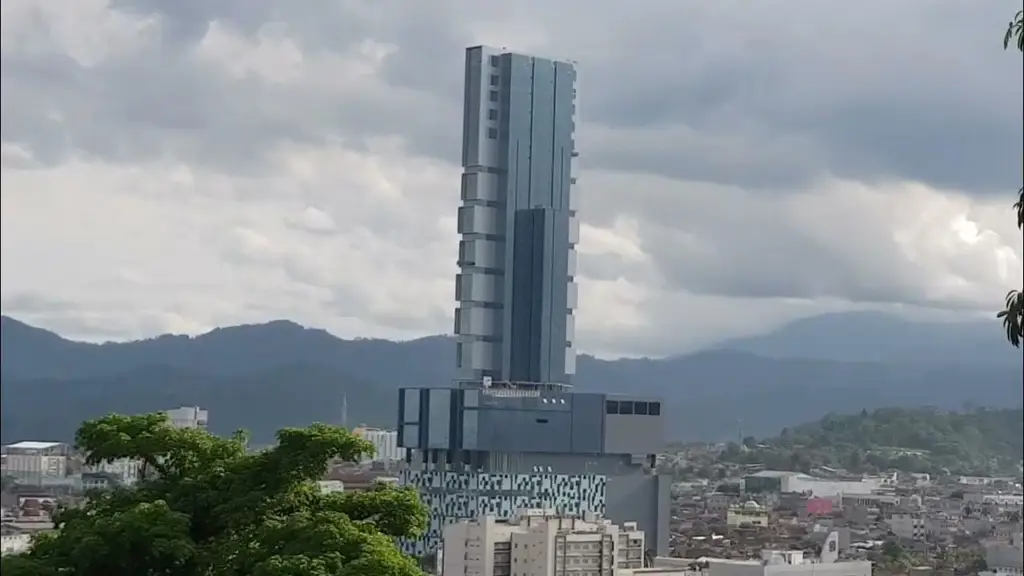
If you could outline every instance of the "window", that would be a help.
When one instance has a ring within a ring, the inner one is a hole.
[[[619,414],[619,403],[616,401],[610,400],[606,402],[606,414]]]
[[[490,139],[497,139],[498,137],[498,132],[497,128],[488,128],[487,133],[487,137]]]
[[[498,111],[495,109],[489,109],[488,112],[488,119],[492,121],[497,121],[498,119]]]
[[[490,65],[493,67],[498,67],[500,64],[500,60],[499,56],[495,55],[491,55],[489,59],[490,61]]]
[[[402,446],[414,448],[419,447],[420,443],[419,432],[419,427],[415,424],[407,424],[403,426],[402,433]]]
[[[419,421],[420,411],[420,389],[406,389],[404,392],[405,403],[404,404],[404,421],[415,423]]]
[[[494,87],[500,86],[499,85],[500,81],[500,77],[496,74],[492,74],[490,77],[490,85]]]
[[[648,414],[652,416],[660,416],[660,402],[650,402],[648,408]]]
[[[648,402],[634,402],[634,414],[639,415],[648,415]]]
[[[630,401],[619,401],[619,415],[630,415],[634,414],[634,403]]]
[[[496,103],[499,102],[499,92],[495,90],[491,90],[489,93],[489,98],[490,102]]]

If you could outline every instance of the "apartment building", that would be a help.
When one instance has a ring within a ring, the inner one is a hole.
[[[591,515],[583,519],[559,516],[554,510],[524,510],[506,522],[491,516],[459,522],[445,526],[441,562],[443,576],[617,576],[621,570],[642,568],[644,564],[644,533],[633,523],[615,524],[608,520]]]

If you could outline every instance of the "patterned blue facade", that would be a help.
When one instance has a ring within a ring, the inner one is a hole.
[[[440,547],[444,526],[466,519],[475,519],[482,515],[492,515],[499,519],[510,519],[521,509],[554,509],[567,516],[579,516],[591,512],[603,515],[605,511],[605,493],[607,480],[604,476],[592,475],[526,474],[496,474],[490,473],[422,471],[406,470],[400,478],[402,485],[418,487],[430,512],[428,527],[422,539],[401,541],[402,548],[408,554],[420,556],[436,551]]]

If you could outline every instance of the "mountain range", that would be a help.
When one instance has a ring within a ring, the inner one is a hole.
[[[70,440],[80,421],[110,412],[139,413],[195,404],[210,410],[211,429],[219,434],[247,428],[257,443],[270,442],[276,429],[315,422],[342,422],[342,404],[347,404],[348,423],[393,426],[399,386],[446,386],[454,376],[454,339],[437,336],[402,342],[372,339],[342,340],[326,332],[285,321],[220,328],[199,336],[166,335],[133,342],[96,344],[72,341],[4,315],[2,319],[0,382],[3,443],[21,440]],[[1021,405],[1022,354],[1004,342],[998,322],[936,324],[913,322],[877,313],[843,313],[804,319],[765,335],[722,342],[712,349],[669,358],[603,360],[584,355],[578,359],[577,386],[582,391],[631,392],[664,397],[669,440],[721,440],[749,434],[763,436],[831,412],[849,412],[888,406],[933,406],[944,410],[969,406],[1017,407]]]

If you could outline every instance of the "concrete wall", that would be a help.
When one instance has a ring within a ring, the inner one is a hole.
[[[608,396],[605,404],[604,445],[605,451],[611,453],[638,454],[654,454],[661,450],[664,436],[664,426],[660,400],[639,399],[617,396]]]
[[[669,551],[670,490],[671,480],[669,476],[650,474],[633,474],[608,477],[605,498],[606,516],[616,523],[636,521],[639,529],[645,531],[647,547],[659,555],[667,555]]]

